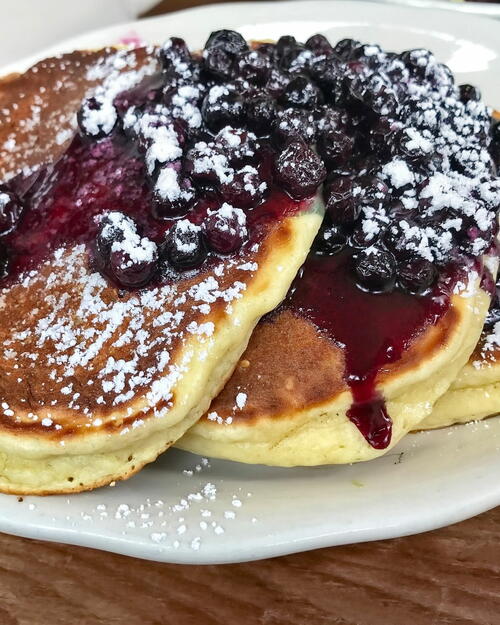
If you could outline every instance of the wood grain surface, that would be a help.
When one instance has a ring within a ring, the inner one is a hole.
[[[500,621],[500,564],[498,540],[500,528],[499,508],[474,519],[441,530],[407,538],[326,549],[253,563],[216,566],[186,566],[151,563],[82,548],[32,541],[0,535],[0,625],[233,625],[498,625]]]
[[[500,625],[500,507],[473,519],[434,532],[400,539],[326,549],[253,563],[217,566],[186,566],[151,563],[97,551],[0,535],[0,625],[277,625]],[[208,4],[208,0],[164,0],[150,15],[201,4]]]

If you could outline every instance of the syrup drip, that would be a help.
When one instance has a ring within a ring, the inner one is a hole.
[[[291,289],[284,306],[314,323],[318,329],[340,347],[345,355],[345,379],[352,393],[353,401],[347,416],[358,428],[370,445],[376,449],[385,449],[390,444],[392,432],[392,422],[387,412],[384,399],[377,390],[377,379],[380,372],[388,365],[398,360],[418,336],[429,326],[437,323],[449,308],[451,289],[458,278],[459,272],[453,268],[447,270],[431,293],[419,297],[395,290],[389,293],[373,294],[362,290],[356,285],[351,268],[352,252],[345,251],[335,256],[324,256],[311,253]]]

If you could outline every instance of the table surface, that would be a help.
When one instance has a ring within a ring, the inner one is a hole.
[[[200,622],[204,625],[240,624],[283,625],[463,625],[499,625],[500,618],[500,507],[468,521],[418,536],[320,550],[259,562],[218,566],[187,566],[152,563],[88,549],[0,535],[0,625],[191,625]],[[194,5],[208,4],[213,0],[165,0],[148,14],[157,14]]]

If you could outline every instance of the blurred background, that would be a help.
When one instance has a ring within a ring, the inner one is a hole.
[[[216,0],[74,0],[1,0],[2,16],[2,36],[0,40],[0,65],[4,65],[30,55],[42,49],[81,33],[115,24],[162,13],[215,3]],[[500,19],[500,0],[493,0],[477,2],[473,0],[371,0],[424,7],[431,6],[450,10],[491,16]],[[328,3],[337,0],[323,0]]]

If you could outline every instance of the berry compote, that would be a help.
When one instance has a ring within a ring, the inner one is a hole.
[[[158,51],[159,71],[123,93],[119,91],[120,75],[114,81],[104,80],[83,103],[77,115],[78,131],[61,158],[30,173],[17,176],[0,189],[0,283],[3,287],[16,281],[21,273],[36,268],[56,248],[83,243],[87,244],[91,266],[119,287],[127,289],[144,288],[192,274],[218,258],[242,254],[259,242],[271,223],[308,205],[326,175],[325,166],[308,144],[274,139],[274,116],[268,111],[280,108],[273,88],[266,85],[272,69],[278,70],[278,59],[250,48],[237,32],[223,30],[212,34],[202,54],[191,54],[183,40],[171,37]],[[286,104],[287,110],[301,112],[304,104],[296,92]]]
[[[500,184],[496,175],[499,157],[500,134],[478,90],[470,85],[455,86],[453,74],[427,50],[417,49],[397,54],[347,38],[333,46],[320,34],[303,43],[288,35],[276,42],[250,45],[235,31],[214,31],[200,54],[192,54],[180,38],[169,39],[158,52],[160,70],[126,93],[105,82],[84,102],[78,115],[79,131],[59,161],[9,181],[0,191],[0,284],[6,285],[47,258],[50,251],[67,244],[86,243],[93,267],[123,289],[140,289],[198,271],[214,259],[242,253],[260,239],[268,223],[301,208],[322,184],[327,214],[308,259],[284,305],[307,317],[346,352],[345,378],[355,399],[348,415],[373,447],[384,449],[391,441],[391,421],[377,387],[377,377],[386,364],[396,362],[420,333],[446,315],[455,283],[481,271],[484,254],[496,254],[497,213],[500,202]]]

